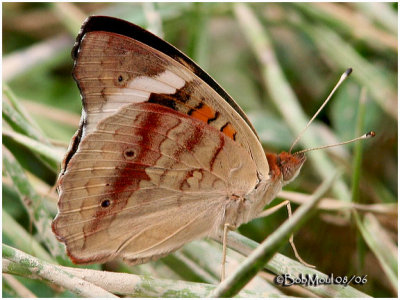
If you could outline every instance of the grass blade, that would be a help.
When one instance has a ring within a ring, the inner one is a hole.
[[[265,265],[265,268],[278,275],[285,274],[290,274],[294,276],[296,274],[304,274],[315,275],[319,278],[327,278],[328,275],[314,269],[309,268],[298,262],[278,253]],[[330,286],[305,286],[304,288],[321,297],[342,298],[360,298],[371,297],[350,286],[344,286],[332,285]],[[258,243],[241,235],[236,232],[229,232],[228,239],[228,244],[230,248],[246,256],[251,254],[253,250],[257,248],[260,245]]]
[[[205,297],[211,290],[215,288],[215,285],[175,280],[153,278],[149,276],[141,276],[132,274],[109,272],[88,269],[72,268],[53,265],[40,260],[23,252],[3,244],[3,273],[12,274],[37,279],[38,277],[44,279],[61,286],[83,297],[115,297],[114,293],[120,295],[125,295],[133,297],[161,297],[165,298],[176,297],[188,297],[192,298]],[[240,297],[268,297],[268,294],[258,293],[245,290],[238,295]]]
[[[6,83],[3,87],[3,94],[5,95],[5,99],[8,99],[11,105],[11,107],[7,107],[7,111],[8,111],[14,115],[16,115],[17,114],[11,110],[13,109],[27,122],[32,126],[25,125],[25,122],[23,122],[25,126],[23,127],[25,128],[33,126],[32,132],[33,135],[30,137],[38,137],[36,138],[43,141],[47,141],[43,135],[43,133],[40,128],[36,123],[30,116],[26,110],[23,105],[20,104],[20,102],[7,84]],[[3,98],[3,118],[4,116],[4,105],[8,105],[7,100],[6,102]]]
[[[3,165],[7,173],[11,178],[18,193],[23,202],[23,204],[28,213],[32,218],[36,228],[38,231],[43,241],[49,249],[52,256],[57,258],[57,260],[65,264],[70,265],[71,263],[68,258],[66,258],[64,246],[57,241],[51,229],[51,217],[50,217],[42,199],[33,188],[25,174],[22,168],[9,151],[5,148],[3,148]]]
[[[362,141],[357,141],[354,146],[354,151],[353,158],[354,156],[353,166],[352,189],[352,202],[359,203],[359,193],[360,175],[361,171],[362,153]],[[356,129],[355,136],[360,136],[364,130],[365,103],[366,101],[366,90],[364,87],[361,91],[359,104],[358,111],[358,117]]]
[[[365,241],[378,260],[391,285],[393,289],[397,295],[398,289],[398,261],[397,256],[398,250],[396,246],[390,237],[372,214],[369,213],[364,216],[364,220],[362,222],[358,214],[354,213],[354,216],[358,227]]]
[[[363,86],[367,87],[368,91],[376,102],[383,110],[388,115],[395,120],[397,120],[397,96],[396,87],[392,79],[396,78],[395,74],[391,74],[372,64],[360,55],[346,42],[337,34],[332,30],[321,25],[319,26],[303,23],[299,24],[314,42],[315,44],[325,55],[333,60],[335,64],[343,68],[353,67],[354,71],[352,76]]]
[[[13,276],[8,274],[2,274],[3,280],[3,285],[5,284],[4,283],[10,287],[13,292],[16,292],[15,297],[22,298],[37,298],[37,296],[33,293],[26,287]],[[3,293],[3,297],[5,298],[4,295]]]
[[[14,52],[4,57],[3,58],[3,81],[9,82],[16,77],[21,75],[38,66],[43,66],[43,64],[56,64],[65,57],[66,51],[73,43],[73,39],[67,34],[61,34],[32,46],[26,49]]]
[[[397,36],[398,30],[398,17],[396,9],[390,9],[391,2],[384,3],[376,2],[356,2],[351,5],[356,6],[367,15],[368,15],[387,29]]]
[[[264,266],[281,247],[283,244],[287,243],[291,234],[303,224],[310,215],[309,213],[326,192],[329,190],[336,178],[336,174],[335,174],[321,184],[307,203],[303,205],[282,225],[252,252],[248,258],[230,275],[211,293],[210,297],[231,297],[237,294]]]
[[[378,28],[373,24],[370,21],[366,16],[360,15],[358,11],[351,8],[351,6],[344,6],[338,3],[308,3],[296,2],[292,4],[301,10],[310,17],[323,23],[331,28],[335,28],[335,32],[341,32],[352,37],[353,39],[357,39],[367,43],[369,47],[374,48],[378,51],[382,49],[387,49],[394,52],[397,52],[397,32],[394,34]],[[376,11],[384,11],[387,7],[387,3],[383,4]],[[397,27],[397,19],[396,21],[396,29]]]
[[[180,252],[193,262],[197,264],[205,272],[211,275],[213,279],[212,283],[219,283],[221,272],[222,248],[219,240],[200,240],[198,241],[194,241],[186,245]],[[271,297],[284,297],[285,295],[273,285],[258,276],[256,276],[245,288],[252,290],[268,295]],[[244,256],[236,252],[228,249],[227,254],[227,260],[226,265],[227,273],[233,272],[245,258]]]
[[[24,135],[14,132],[6,130],[3,130],[3,138],[7,137],[11,139],[17,143],[27,148],[41,156],[55,169],[57,169],[61,162],[63,157],[63,153],[55,148],[44,144],[28,137]]]
[[[286,79],[275,56],[270,40],[266,31],[264,30],[254,14],[245,4],[236,3],[234,7],[235,14],[241,26],[261,65],[264,82],[271,94],[271,98],[280,112],[283,118],[290,128],[292,132],[298,135],[308,122],[308,118],[300,106],[298,100]],[[312,163],[314,168],[322,178],[327,179],[334,171],[334,167],[323,151],[315,151],[308,154]],[[333,187],[333,191],[339,199],[350,200],[350,194],[346,185],[342,180],[338,180]],[[313,147],[318,144],[318,139],[314,136],[312,126],[302,140],[303,145],[309,148]]]
[[[42,133],[33,126],[31,122],[23,115],[18,110],[11,106],[8,102],[3,99],[2,106],[2,111],[3,119],[16,131],[23,134],[27,135],[29,137],[48,144],[47,140]]]
[[[48,262],[55,263],[55,262],[49,254],[32,236],[4,210],[2,212],[2,223],[3,225],[2,229],[3,235],[9,238],[12,242],[15,247],[35,256],[39,258]]]
[[[62,268],[45,262],[7,245],[3,244],[2,247],[2,253],[3,257],[17,264],[9,264],[3,265],[3,272],[10,273],[17,271],[21,272],[25,271],[26,273],[21,275],[31,276],[35,274],[34,278],[41,278],[61,286],[69,290],[78,295],[85,297],[99,297],[103,298],[118,297],[97,286],[73,275],[69,273]]]
[[[56,2],[54,3],[50,3],[54,11],[59,17],[59,19],[64,26],[68,30],[72,37],[75,37],[78,33],[80,29],[82,23],[86,18],[86,14],[79,9],[74,3],[62,2]]]

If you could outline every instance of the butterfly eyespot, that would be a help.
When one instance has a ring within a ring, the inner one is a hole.
[[[135,151],[132,149],[128,149],[124,151],[124,155],[125,159],[130,160],[132,160],[135,156]]]
[[[109,199],[106,199],[101,202],[101,207],[106,208],[110,206],[111,202]]]
[[[115,85],[121,87],[125,87],[127,84],[129,82],[130,78],[129,74],[125,73],[119,73],[114,81]]]

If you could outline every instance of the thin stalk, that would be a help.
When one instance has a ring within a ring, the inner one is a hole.
[[[3,273],[6,273],[34,279],[40,278],[59,285],[76,294],[85,297],[115,297],[115,294],[133,297],[158,297],[167,298],[174,297],[178,298],[187,297],[194,298],[205,297],[216,285],[166,279],[159,279],[146,275],[140,275],[101,271],[89,269],[73,268],[58,266],[47,263],[11,247],[3,244]],[[242,297],[269,297],[273,295],[269,294],[244,290],[237,296]]]
[[[73,275],[62,268],[45,262],[7,245],[3,244],[2,249],[3,263],[5,258],[6,259],[17,264],[3,264],[3,272],[8,273],[18,272],[23,276],[32,276],[37,278],[41,278],[48,281],[61,286],[69,290],[79,296],[86,297],[99,297],[103,298],[118,297],[97,286]]]
[[[364,204],[349,202],[331,198],[324,198],[318,203],[317,209],[328,211],[333,211],[350,210],[354,209],[360,212],[371,212],[377,214],[384,214],[390,216],[398,216],[398,204],[393,202],[391,203]],[[293,203],[299,204],[303,204],[307,202],[309,198],[309,194],[294,192],[286,191],[282,191],[278,194],[278,198],[283,198],[288,200]]]
[[[197,240],[185,245],[181,251],[185,256],[199,266],[206,272],[211,275],[214,280],[210,283],[219,283],[221,272],[222,249],[219,238],[214,240]],[[246,288],[257,292],[270,295],[270,297],[285,297],[284,293],[278,289],[272,284],[264,280],[257,275],[249,284]],[[245,258],[244,256],[227,248],[227,260],[226,265],[227,273],[234,271],[237,267]]]
[[[353,157],[354,157],[353,163],[352,190],[352,202],[356,203],[360,202],[359,199],[359,189],[361,169],[362,155],[362,141],[357,141],[354,145]],[[359,136],[364,129],[364,124],[366,104],[366,88],[363,87],[361,91],[359,103],[357,120],[355,132],[355,136]]]
[[[328,275],[314,269],[309,268],[296,261],[278,253],[276,253],[268,263],[263,267],[277,275],[288,274],[295,277],[299,274],[307,274],[311,276],[318,276],[318,278],[327,278]],[[341,285],[333,285],[327,286],[323,285],[313,286],[306,285],[304,288],[320,297],[341,298],[364,298],[369,296],[348,285],[347,286]],[[259,245],[258,243],[236,232],[231,231],[228,235],[228,246],[238,252],[246,256],[250,255]]]
[[[332,185],[337,176],[337,172],[335,174],[323,182],[318,188],[307,203],[298,208],[291,218],[290,218],[285,222],[251,253],[249,257],[230,275],[210,294],[210,297],[232,297],[238,293],[264,266],[281,247],[288,241],[291,234],[303,224],[310,216],[310,212],[322,197],[329,189]]]
[[[361,141],[355,142],[353,153],[354,160],[353,161],[352,191],[352,203],[360,203],[359,194],[362,157],[362,145]],[[366,89],[364,86],[361,90],[358,111],[357,121],[356,125],[355,134],[361,133],[364,127],[365,110],[366,94]],[[356,235],[357,247],[357,265],[356,263],[357,272],[361,272],[363,268],[365,255],[366,251],[366,246],[364,241],[359,231],[358,230]],[[357,212],[353,210],[353,214],[357,214]],[[358,224],[358,222],[355,223]]]

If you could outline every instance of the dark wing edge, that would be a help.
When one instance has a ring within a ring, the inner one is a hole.
[[[74,60],[77,58],[81,42],[83,37],[87,32],[98,31],[103,31],[115,33],[129,37],[145,44],[167,55],[179,63],[186,68],[190,69],[194,73],[213,89],[243,118],[258,139],[256,131],[244,112],[240,107],[224,89],[192,60],[177,48],[141,27],[127,21],[112,17],[106,16],[89,16],[84,22],[78,35],[74,46],[71,53]]]

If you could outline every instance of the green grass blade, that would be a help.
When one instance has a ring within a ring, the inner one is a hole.
[[[359,189],[361,169],[362,155],[362,142],[364,142],[360,140],[355,143],[353,156],[354,158],[353,165],[352,188],[352,201],[358,204],[359,200]],[[366,90],[364,87],[361,91],[359,105],[358,110],[357,123],[355,132],[355,136],[361,136],[364,129],[365,106],[366,98]]]
[[[321,184],[307,203],[298,208],[291,218],[290,218],[282,225],[254,250],[246,260],[230,275],[211,293],[210,297],[231,297],[237,294],[264,266],[281,247],[288,241],[291,234],[303,224],[310,215],[310,211],[316,206],[318,202],[331,186],[336,178],[336,174],[335,174]]]
[[[59,65],[60,63],[65,61],[65,57],[70,55],[66,49],[70,49],[71,45],[73,45],[73,40],[68,34],[61,34],[22,50],[14,52],[3,57],[3,81],[9,82],[19,76],[25,74],[35,68],[42,68],[46,66],[51,67],[49,66]]]
[[[352,203],[359,203],[360,199],[359,198],[361,169],[362,157],[362,141],[357,141],[354,146],[353,161],[352,191]],[[365,109],[366,95],[366,89],[362,88],[360,96],[358,111],[357,121],[356,125],[355,136],[360,136],[364,126]],[[366,246],[359,232],[357,232],[357,270],[358,271],[362,270],[362,266],[364,265],[364,262],[366,250]]]
[[[39,140],[46,141],[47,143],[47,139],[44,136],[40,128],[37,124],[29,114],[16,96],[7,84],[3,84],[3,93],[10,103],[10,106],[4,98],[2,102],[3,106],[3,118],[4,116],[4,110],[5,110],[4,106],[7,105],[6,113],[9,112],[6,116],[9,114],[15,116],[19,122],[16,124],[23,123],[23,128],[28,129],[33,127],[30,131],[22,132],[28,134],[28,132],[33,131],[31,137],[35,137]],[[21,116],[17,116],[17,112],[19,115]],[[24,121],[20,120],[24,118]]]
[[[2,228],[3,236],[5,236],[12,241],[13,245],[19,249],[24,251],[29,254],[33,255],[45,261],[55,263],[55,262],[46,250],[36,241],[32,235],[31,235],[18,223],[4,210],[2,212],[2,222],[3,226]]]
[[[42,143],[28,137],[24,135],[14,132],[6,130],[3,130],[3,138],[7,137],[11,139],[17,143],[27,148],[41,156],[46,159],[46,161],[50,163],[51,167],[56,170],[60,164],[62,160],[64,154],[60,151],[56,150],[56,148],[48,146]]]
[[[211,290],[215,288],[215,285],[183,281],[164,279],[159,279],[148,276],[142,276],[131,274],[99,271],[88,269],[72,268],[53,265],[36,258],[16,249],[3,244],[3,273],[13,274],[30,278],[41,278],[61,286],[69,290],[78,295],[85,297],[114,297],[112,293],[134,297],[157,297],[168,298],[172,297],[177,298],[204,298]],[[272,295],[243,290],[238,296],[248,298],[263,297],[267,297]]]
[[[18,280],[15,276],[3,273],[2,276],[3,280],[3,298],[8,298],[9,296],[4,294],[8,292],[16,298],[37,298],[38,296],[33,293]]]
[[[370,23],[368,19],[363,16],[360,18],[359,12],[350,6],[344,6],[338,3],[314,3],[296,2],[291,4],[293,5],[315,21],[317,20],[326,25],[330,28],[334,28],[336,32],[340,32],[344,35],[351,37],[349,38],[360,40],[378,52],[383,49],[388,50],[393,52],[397,52],[397,31],[396,35],[376,27],[375,25]],[[388,6],[384,4],[377,10],[384,10]],[[396,22],[396,29],[397,27],[397,20]],[[364,26],[360,26],[361,23]]]
[[[74,3],[62,2],[55,2],[49,4],[53,9],[55,13],[59,16],[59,19],[71,35],[73,38],[77,35],[80,30],[82,22],[86,19],[86,14],[77,7]]]
[[[295,276],[298,274],[306,274],[318,276],[318,278],[327,278],[328,275],[314,269],[305,266],[299,262],[277,253],[264,267],[277,275],[288,274]],[[328,286],[321,285],[317,286],[304,286],[304,288],[321,297],[342,298],[360,298],[371,297],[350,286],[334,285]],[[230,248],[246,256],[251,254],[253,250],[257,248],[260,244],[236,232],[229,232],[228,237],[228,244]]]
[[[24,272],[18,275],[26,276],[35,275],[34,278],[38,277],[61,286],[82,297],[102,297],[100,298],[116,297],[116,296],[99,287],[69,273],[61,267],[50,264],[9,246],[2,244],[2,254],[3,258],[15,263],[16,264],[6,264],[6,271],[3,266],[3,272],[14,274],[13,271]]]
[[[356,2],[351,5],[356,6],[362,12],[369,16],[397,36],[398,32],[398,17],[397,10],[393,8],[390,8],[393,2]]]
[[[356,79],[361,85],[367,87],[368,91],[376,102],[386,114],[397,121],[397,94],[395,82],[396,74],[390,73],[371,63],[360,55],[352,46],[345,41],[336,33],[327,27],[308,24],[304,22],[298,23],[314,42],[317,47],[338,66],[344,68],[353,67],[353,72],[352,77]]]
[[[3,99],[2,106],[2,115],[4,120],[16,131],[29,137],[44,143],[48,143],[47,139],[45,138],[43,134],[36,129],[29,121],[8,103]]]
[[[208,21],[209,21],[207,16],[209,12],[210,7],[202,3],[194,3],[195,9],[190,11],[191,18],[187,29],[189,36],[189,41],[185,50],[185,53],[206,70],[208,69],[209,58]]]
[[[42,240],[48,248],[53,257],[56,257],[58,261],[62,262],[67,265],[72,263],[66,258],[64,246],[57,241],[51,229],[51,219],[45,206],[42,198],[36,193],[25,174],[22,168],[12,155],[7,149],[3,148],[3,165],[7,173],[13,182],[16,189],[20,197],[23,201],[23,204],[28,213],[32,218],[36,228],[38,231]]]
[[[368,245],[370,249],[375,255],[378,260],[392,287],[397,293],[398,291],[398,251],[397,247],[385,230],[379,223],[374,215],[369,213],[364,216],[364,220],[362,221],[357,213],[354,213],[354,217],[357,223],[357,226],[361,233],[365,241]]]
[[[221,240],[197,240],[199,241],[194,241],[184,246],[180,252],[184,255],[186,259],[197,265],[203,272],[208,274],[213,278],[208,282],[215,283],[219,283],[221,272],[222,253]],[[256,276],[246,288],[257,291],[257,292],[267,294],[271,297],[283,297],[286,295],[283,293],[272,284],[269,283],[259,276]],[[227,274],[235,270],[240,263],[246,258],[235,251],[228,249],[226,263]]]
[[[252,11],[244,4],[237,3],[234,7],[235,14],[242,28],[260,63],[262,69],[263,79],[271,94],[271,98],[280,112],[283,118],[290,128],[292,132],[298,135],[308,122],[308,118],[300,106],[298,100],[286,79],[275,56],[268,34],[261,25]],[[328,179],[335,169],[333,165],[328,159],[327,155],[322,151],[315,151],[308,154],[314,168],[323,179]],[[338,199],[349,200],[351,195],[346,185],[342,180],[338,180],[333,187],[333,191]],[[310,148],[318,144],[318,139],[313,131],[311,127],[301,141],[305,147]]]
[[[155,3],[151,2],[144,2],[142,3],[143,13],[146,19],[146,24],[145,28],[153,33],[158,36],[162,38],[164,37],[164,32],[162,26],[162,20],[159,12],[155,5]]]

